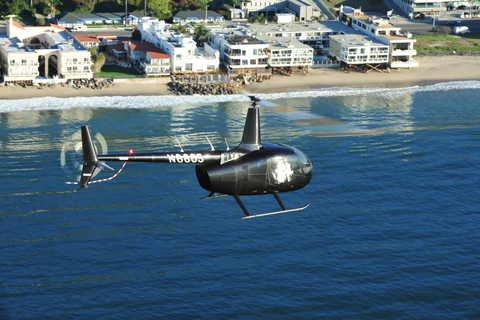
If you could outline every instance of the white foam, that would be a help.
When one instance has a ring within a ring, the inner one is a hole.
[[[12,100],[0,100],[0,112],[11,112],[35,110],[62,110],[76,108],[105,108],[128,109],[145,109],[159,107],[172,107],[180,105],[207,104],[226,102],[245,102],[250,100],[245,94],[238,94],[236,95],[226,95],[204,96],[199,95],[183,96],[170,95],[162,96],[120,96],[86,97],[64,98],[48,97]],[[480,81],[456,81],[424,86],[419,86],[399,88],[351,88],[337,87],[293,92],[262,94],[256,94],[257,97],[263,100],[271,100],[291,98],[308,98],[376,95],[388,99],[392,99],[407,94],[411,94],[417,92],[440,91],[466,89],[480,89]]]

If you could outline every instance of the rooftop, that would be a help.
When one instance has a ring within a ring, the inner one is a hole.
[[[363,16],[353,17],[355,18],[362,21],[364,23],[368,25],[370,25],[378,29],[378,28],[385,29],[400,29],[400,28],[393,25],[387,20],[380,18],[376,16],[366,15],[361,15]]]
[[[344,23],[340,21],[325,21],[323,22],[311,22],[285,23],[281,24],[277,23],[259,24],[255,24],[253,25],[247,24],[247,28],[255,32],[260,33],[287,32],[326,32],[339,31],[345,33],[350,33],[354,30],[348,26]]]
[[[250,44],[254,44],[258,45],[259,44],[263,44],[264,42],[257,38],[251,36],[241,35],[236,34],[234,35],[229,36],[225,39],[232,45],[238,45],[242,44],[243,45]]]
[[[342,42],[342,44],[348,47],[369,46],[388,46],[378,41],[377,41],[373,38],[365,35],[359,34],[346,34],[342,35],[334,35],[330,36],[331,39]]]

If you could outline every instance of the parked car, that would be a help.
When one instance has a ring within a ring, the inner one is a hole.
[[[461,21],[450,21],[446,24],[449,26],[456,26],[462,23],[461,22]]]
[[[466,26],[458,26],[453,28],[455,29],[453,30],[455,34],[461,34],[468,33],[470,32],[468,27]]]
[[[70,30],[72,31],[78,31],[76,32],[83,31],[88,31],[88,27],[85,25],[77,25]]]

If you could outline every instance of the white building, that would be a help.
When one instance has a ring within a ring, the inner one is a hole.
[[[376,41],[372,38],[364,35],[354,34],[345,34],[343,35],[337,35],[331,36],[329,52],[331,56],[335,57],[342,62],[342,65],[348,67],[361,65],[362,71],[368,71],[369,68],[378,69],[383,65],[387,64],[389,60],[389,46]]]
[[[1,66],[3,73],[4,82],[25,81],[33,80],[38,77],[56,77],[64,79],[93,78],[93,74],[91,70],[92,61],[90,52],[64,28],[55,25],[34,27],[24,27],[10,19],[3,31],[0,29],[0,46]]]
[[[313,53],[314,49],[293,38],[274,38],[267,36],[258,36],[259,39],[268,44],[268,66],[283,73],[291,75],[293,72],[297,71],[308,72],[308,67],[312,66],[313,62]]]
[[[206,72],[218,70],[220,62],[220,53],[205,42],[204,48],[198,48],[195,41],[191,35],[186,35],[166,29],[165,22],[156,18],[144,17],[138,25],[138,29],[142,35],[142,40],[150,42],[165,52],[170,57],[171,73],[194,72]]]
[[[210,46],[219,50],[222,63],[222,69],[230,74],[257,73],[270,73],[267,69],[268,65],[268,44],[255,37],[247,34],[244,28],[227,28],[225,29],[211,30],[208,42]]]
[[[221,57],[223,69],[229,73],[270,73],[269,69],[275,69],[286,74],[290,74],[295,71],[306,71],[313,62],[313,53],[314,49],[292,37],[273,37],[265,32],[259,32],[252,24],[246,27],[228,28],[210,31],[209,44],[217,48],[221,53]]]
[[[274,0],[264,1],[250,0],[252,1],[242,2],[242,9],[245,13],[246,18],[251,15],[258,15],[262,14],[267,17],[269,16],[273,16],[279,11],[284,9],[286,5],[286,2],[281,0]]]
[[[314,55],[327,55],[329,46],[330,36],[341,34],[351,33],[352,29],[339,21],[327,21],[323,22],[291,23],[280,23],[256,24],[248,25],[249,33],[258,36],[266,35],[276,39],[295,39],[306,45],[314,49]]]
[[[387,20],[372,16],[363,15],[356,17],[352,16],[351,18],[352,28],[366,35],[373,37],[375,40],[388,45],[389,49],[389,61],[388,61],[390,68],[405,68],[418,67],[419,65],[418,61],[413,58],[417,53],[413,46],[417,39],[411,38],[411,34],[407,33],[405,34],[401,33],[401,28],[392,25]]]

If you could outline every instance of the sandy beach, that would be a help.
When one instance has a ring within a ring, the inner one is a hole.
[[[391,88],[430,84],[453,81],[480,80],[480,57],[470,56],[442,56],[438,57],[416,57],[420,64],[419,68],[393,70],[389,73],[383,73],[373,70],[368,73],[363,73],[356,71],[348,72],[341,69],[324,68],[310,69],[308,75],[298,73],[291,76],[276,74],[269,80],[262,83],[253,83],[245,86],[246,91],[253,93],[266,93],[299,91],[318,88],[333,87],[376,87]],[[112,87],[100,90],[86,89],[75,89],[68,87],[57,86],[53,88],[45,88],[31,87],[23,88],[19,86],[7,87],[0,87],[0,99],[21,99],[52,96],[57,97],[66,97],[115,96],[133,96],[140,95],[144,96],[165,95],[172,94],[165,84],[131,83],[116,83]]]

